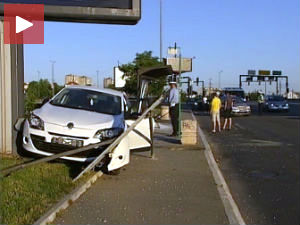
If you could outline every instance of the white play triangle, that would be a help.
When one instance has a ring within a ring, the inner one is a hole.
[[[33,26],[33,23],[30,22],[18,16],[16,16],[16,33],[19,33]]]

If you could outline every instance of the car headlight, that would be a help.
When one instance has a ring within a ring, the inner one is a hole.
[[[44,121],[39,117],[32,113],[31,114],[29,120],[30,127],[36,129],[40,130],[44,130]]]
[[[123,129],[121,128],[113,128],[109,129],[105,129],[97,131],[95,135],[94,134],[94,138],[97,138],[101,140],[99,141],[103,141],[106,140],[111,139],[120,135],[123,131]]]
[[[249,110],[252,108],[250,106],[246,106],[246,109]]]
[[[239,108],[237,107],[232,107],[232,111],[239,111]]]
[[[274,107],[274,104],[272,102],[271,107]]]
[[[199,104],[196,102],[193,104],[197,106]]]
[[[286,102],[285,107],[289,107],[289,104],[287,103]]]

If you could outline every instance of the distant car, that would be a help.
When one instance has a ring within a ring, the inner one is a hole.
[[[240,97],[236,96],[232,96],[233,104],[232,111],[232,115],[235,116],[247,116],[251,115],[251,107]],[[222,96],[221,100],[224,108],[224,104],[226,97],[227,96]]]
[[[288,112],[289,110],[289,105],[288,103],[283,96],[274,95],[273,95],[266,96],[266,97],[264,105],[264,110],[267,111],[271,112],[280,111],[284,111]]]
[[[204,106],[203,105],[203,101],[201,97],[195,97],[197,98],[192,98],[187,100],[186,104],[190,106],[188,107],[191,108],[193,110],[203,110]]]
[[[242,98],[238,97],[234,97],[233,99],[233,103],[232,114],[238,116],[247,116],[251,115],[251,109],[250,105],[247,104]]]
[[[102,142],[106,140],[113,139],[121,135],[135,120],[128,117],[129,104],[126,95],[121,92],[108,89],[100,89],[93,87],[70,86],[65,88],[40,108],[34,110],[24,124],[23,137],[23,145],[24,149],[34,154],[47,156],[85,146]],[[108,171],[113,171],[129,163],[131,149],[146,148],[150,146],[144,138],[139,136],[134,132],[130,132],[117,146],[111,154],[107,155],[108,163],[107,167]],[[97,149],[93,149],[80,153],[62,158],[68,160],[82,162],[89,162],[103,152],[107,146]],[[136,129],[150,139],[150,132],[149,119],[144,119]]]

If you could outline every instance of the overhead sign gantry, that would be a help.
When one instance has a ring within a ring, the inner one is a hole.
[[[249,86],[251,82],[252,83],[258,83],[260,86],[261,82],[264,82],[266,84],[268,81],[271,85],[273,83],[271,82],[276,82],[276,94],[279,94],[279,89],[278,84],[281,79],[285,79],[286,93],[289,93],[289,87],[288,80],[288,76],[282,75],[282,71],[277,70],[273,70],[272,72],[269,70],[259,70],[257,75],[256,70],[248,70],[248,74],[246,75],[240,75],[239,80],[239,87],[242,88],[243,83],[248,83]]]

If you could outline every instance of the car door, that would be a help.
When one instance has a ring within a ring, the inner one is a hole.
[[[135,128],[135,129],[128,134],[129,146],[130,150],[138,149],[142,149],[149,148],[151,145],[151,136],[150,123],[150,119],[148,118],[144,118]],[[125,114],[130,115],[130,112],[131,108],[128,101],[127,97],[124,97],[124,108]],[[136,120],[137,119],[132,117],[128,116],[127,115],[125,122],[127,127],[130,127]],[[152,118],[153,122],[153,130],[154,128],[154,121]]]

